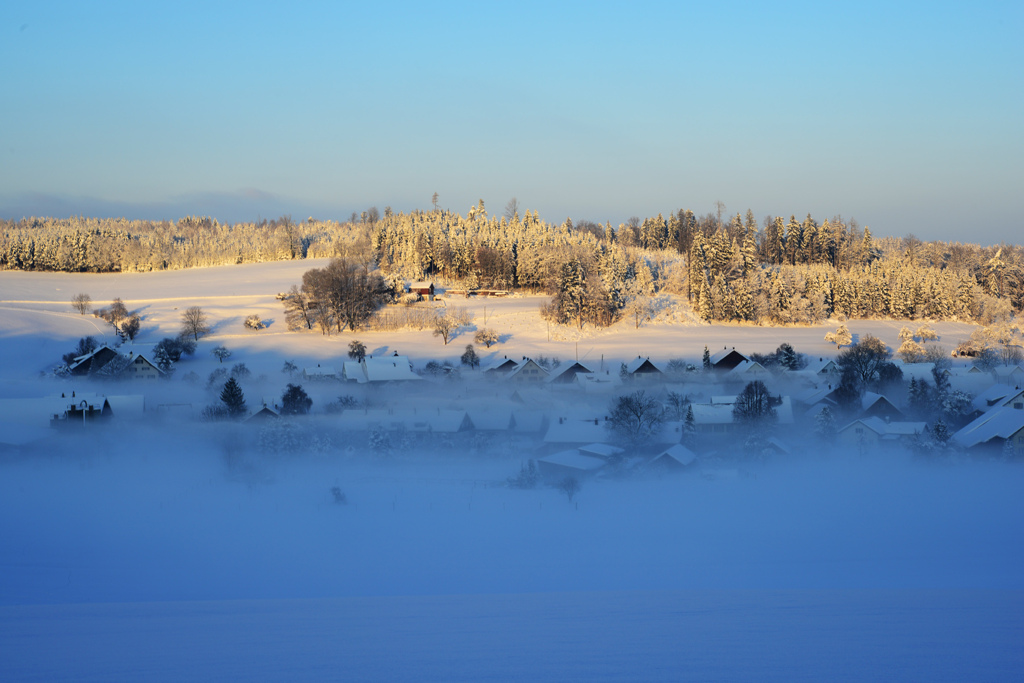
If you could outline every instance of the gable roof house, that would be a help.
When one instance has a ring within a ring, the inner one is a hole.
[[[343,366],[343,379],[361,384],[374,383],[424,381],[422,377],[413,372],[411,364],[407,356],[392,355],[377,358],[367,357],[360,361],[346,361]]]
[[[738,378],[743,379],[768,374],[768,370],[759,363],[751,360],[740,361],[735,367],[725,373],[728,378]]]
[[[594,455],[581,453],[579,449],[566,449],[536,460],[539,473],[545,479],[549,481],[557,480],[567,476],[571,476],[582,479],[591,476],[607,466],[608,462],[603,458]]]
[[[1012,386],[1005,384],[996,384],[989,387],[977,395],[972,401],[972,407],[976,416],[1002,406],[1017,404],[1024,402],[1024,390],[1017,386]]]
[[[731,349],[726,348],[710,356],[710,361],[713,369],[722,371],[731,370],[744,361],[750,361],[751,359],[739,352],[734,347]]]
[[[432,301],[435,294],[435,287],[433,282],[429,281],[417,281],[409,284],[407,288],[407,292],[413,294],[417,294]]]
[[[128,362],[120,372],[118,377],[134,380],[154,380],[164,376],[165,372],[143,355],[134,355],[130,354]]]
[[[91,352],[75,358],[68,366],[68,370],[69,374],[77,376],[85,375],[92,371],[97,371],[113,359],[119,356],[118,352],[106,345],[102,345]]]
[[[865,392],[861,400],[861,410],[860,417],[879,417],[886,420],[902,420],[905,416],[890,400],[883,395],[872,392]]]
[[[837,377],[841,375],[840,369],[834,359],[829,358],[819,357],[820,358],[810,360],[804,371],[810,374],[819,375],[833,375]]]
[[[331,366],[323,366],[319,363],[314,367],[308,367],[303,369],[302,374],[303,380],[312,381],[335,380],[339,377],[335,368]]]
[[[650,361],[649,357],[646,358],[638,357],[627,364],[626,369],[628,376],[634,380],[650,380],[655,381],[664,378],[664,372]]]
[[[592,371],[577,361],[563,364],[549,375],[546,380],[549,384],[567,384],[575,382],[577,373],[592,374]]]
[[[965,449],[981,452],[987,452],[995,456],[1003,454],[1008,447],[1014,456],[1019,457],[1024,456],[1024,402],[1014,402],[993,408],[980,416],[953,434],[952,440]]]
[[[691,450],[685,446],[677,443],[664,450],[646,463],[645,468],[653,471],[676,472],[691,469],[697,460],[696,454]]]
[[[912,444],[917,437],[926,431],[926,422],[889,422],[876,416],[857,419],[837,431],[837,441],[847,446],[859,448],[863,451],[870,448],[889,446],[906,446]]]
[[[482,374],[496,376],[507,376],[508,373],[515,369],[518,363],[506,356],[504,358],[490,363],[481,370]]]
[[[549,374],[547,370],[531,359],[525,357],[511,371],[507,372],[506,377],[509,381],[532,383],[538,383],[542,382],[547,378]]]

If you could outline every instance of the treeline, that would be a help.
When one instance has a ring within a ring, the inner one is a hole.
[[[343,223],[310,219],[297,223],[286,217],[249,223],[224,224],[207,217],[187,217],[175,222],[71,217],[67,219],[33,218],[16,221],[0,221],[0,269],[78,272],[140,272],[342,255],[357,258],[368,258],[370,226],[365,223]]]
[[[727,218],[718,213],[699,216],[688,210],[628,221],[615,227],[584,220],[547,223],[535,212],[506,208],[504,215],[489,215],[482,200],[464,215],[442,210],[395,213],[373,209],[344,222],[282,219],[226,225],[209,218],[188,217],[173,223],[78,218],[5,221],[0,239],[0,268],[78,271],[136,271],[318,257],[340,257],[371,271],[377,265],[387,281],[433,279],[462,288],[544,291],[555,297],[546,313],[552,320],[577,326],[610,324],[633,311],[639,317],[646,300],[661,292],[683,294],[703,319],[765,323],[815,322],[831,316],[954,319],[990,321],[1024,308],[1024,250],[1018,246],[986,247],[961,243],[923,242],[913,237],[874,239],[869,230],[839,216],[822,221],[768,216],[758,225],[752,212]]]

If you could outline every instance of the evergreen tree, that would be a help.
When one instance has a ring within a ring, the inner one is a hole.
[[[312,401],[300,385],[294,385],[289,383],[282,397],[282,404],[281,413],[285,415],[294,415],[307,414],[312,405]]]
[[[706,344],[703,351],[702,360],[702,367],[704,371],[710,371],[712,367],[710,357],[710,353]]]
[[[233,418],[238,418],[242,416],[247,412],[247,408],[242,390],[235,378],[231,376],[224,385],[220,395],[220,399],[224,405],[229,416]]]
[[[682,443],[690,448],[694,445],[696,438],[696,431],[695,418],[693,412],[692,404],[687,406],[687,412],[684,421]]]

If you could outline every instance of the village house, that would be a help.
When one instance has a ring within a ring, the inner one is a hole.
[[[992,408],[955,433],[950,440],[967,450],[982,453],[986,453],[994,457],[1009,455],[1016,457],[1024,456],[1024,403],[1016,401]]]
[[[423,381],[423,378],[415,373],[407,356],[401,356],[396,354],[391,356],[373,357],[367,357],[359,361],[348,361],[343,364],[343,378],[347,381],[362,384],[376,384]]]
[[[71,375],[78,376],[82,376],[97,371],[119,355],[117,351],[105,345],[103,345],[89,353],[75,358],[68,366],[68,371]]]
[[[331,366],[323,366],[319,363],[315,366],[304,368],[302,372],[302,378],[307,381],[315,381],[338,380],[338,375],[336,369]]]
[[[409,284],[406,291],[411,294],[416,294],[428,301],[433,301],[435,294],[435,287],[433,282],[427,281],[417,281]]]
[[[121,371],[119,376],[131,380],[155,380],[161,377],[165,374],[162,370],[142,354],[136,355],[130,354],[128,363]]]
[[[635,381],[658,381],[664,379],[664,372],[647,358],[638,357],[626,365],[626,372],[627,376]]]
[[[726,371],[731,370],[744,361],[750,361],[751,359],[739,352],[733,347],[732,349],[726,348],[710,356],[710,360],[712,368],[719,371]]]
[[[683,444],[677,443],[665,449],[655,456],[644,465],[645,469],[656,472],[678,472],[691,469],[697,461],[697,455]]]
[[[881,447],[910,446],[926,429],[926,422],[888,422],[881,417],[874,416],[857,419],[840,429],[837,433],[837,442],[848,447],[857,448],[863,453],[875,448]]]
[[[507,380],[515,382],[534,383],[542,383],[548,376],[548,371],[533,360],[525,357],[510,371],[506,375]]]
[[[577,361],[564,363],[560,366],[549,375],[545,381],[551,384],[569,384],[574,382],[577,374],[592,374],[592,370]]]

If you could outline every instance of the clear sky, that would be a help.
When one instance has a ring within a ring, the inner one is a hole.
[[[990,243],[1023,240],[1024,218],[1024,2],[837,3],[529,2],[404,3],[46,2],[13,0],[0,7],[0,217],[75,214],[163,219],[198,213],[233,222],[278,216],[340,218],[373,205],[403,210],[428,207],[435,191],[442,206],[463,213],[480,198],[497,214],[512,196],[547,220],[620,221],[687,208],[704,215],[724,201],[726,212],[854,218],[877,234]]]

